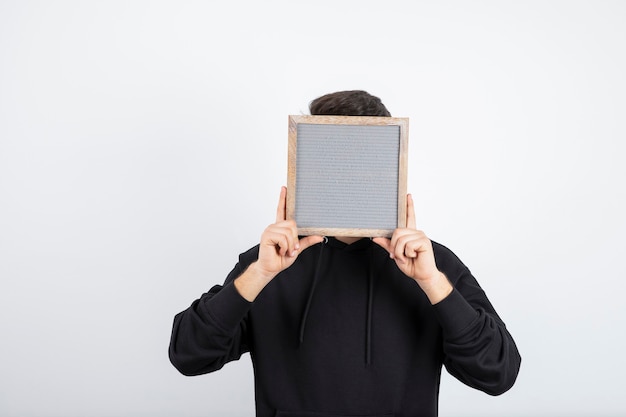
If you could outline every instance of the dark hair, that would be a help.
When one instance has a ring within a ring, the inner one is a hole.
[[[348,91],[340,91],[324,95],[315,99],[309,104],[309,108],[311,115],[328,115],[351,116],[382,116],[391,117],[390,113],[379,98],[361,90],[352,90]]]

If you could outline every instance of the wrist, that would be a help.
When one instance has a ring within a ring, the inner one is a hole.
[[[439,271],[429,279],[416,281],[427,296],[432,305],[436,304],[446,298],[453,290],[453,286],[442,272]]]
[[[268,283],[272,280],[275,275],[260,268],[257,262],[253,262],[239,277],[235,279],[234,284],[235,287],[241,296],[250,302],[254,301],[258,295]]]
[[[268,271],[261,266],[258,260],[249,265],[247,269],[244,273],[247,273],[251,277],[257,280],[265,281],[266,283],[272,280],[276,274],[276,272]]]

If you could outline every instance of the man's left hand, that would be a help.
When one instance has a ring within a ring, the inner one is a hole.
[[[373,241],[386,250],[402,272],[409,277],[415,280],[428,297],[432,304],[436,304],[452,292],[453,287],[443,273],[437,269],[433,251],[432,243],[425,233],[416,229],[415,214],[412,197],[409,193],[407,197],[407,219],[405,228],[399,228],[394,231],[391,239],[383,238],[374,238]]]

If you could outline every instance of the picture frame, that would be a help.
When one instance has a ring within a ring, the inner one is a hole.
[[[290,115],[288,119],[288,187],[286,213],[288,218],[296,221],[299,235],[345,236],[352,237],[390,237],[396,228],[406,226],[406,201],[408,158],[408,118],[361,116],[324,116]]]

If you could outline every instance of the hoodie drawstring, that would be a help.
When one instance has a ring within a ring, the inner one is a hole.
[[[366,323],[365,346],[365,365],[368,366],[371,364],[371,344],[372,322],[372,316],[374,292],[374,272],[373,261],[374,255],[373,246],[370,246],[369,250],[368,273],[367,271],[368,279],[367,300]],[[324,237],[320,250],[313,279],[301,320],[299,336],[299,345],[303,343],[306,325],[312,301],[319,278],[323,257],[324,247],[328,242],[328,238]]]
[[[328,238],[324,236],[324,240],[322,243],[318,257],[317,265],[315,271],[313,281],[309,293],[306,305],[303,314],[301,321],[299,337],[299,343],[302,344],[308,315],[312,300],[318,280],[320,272],[323,255],[324,247],[328,243]]]
[[[366,352],[365,363],[368,367],[371,363],[371,337],[372,317],[373,291],[374,282],[373,263],[373,253],[372,246],[370,246],[369,250],[368,275],[368,286],[367,305],[366,328],[366,343],[365,350]]]

